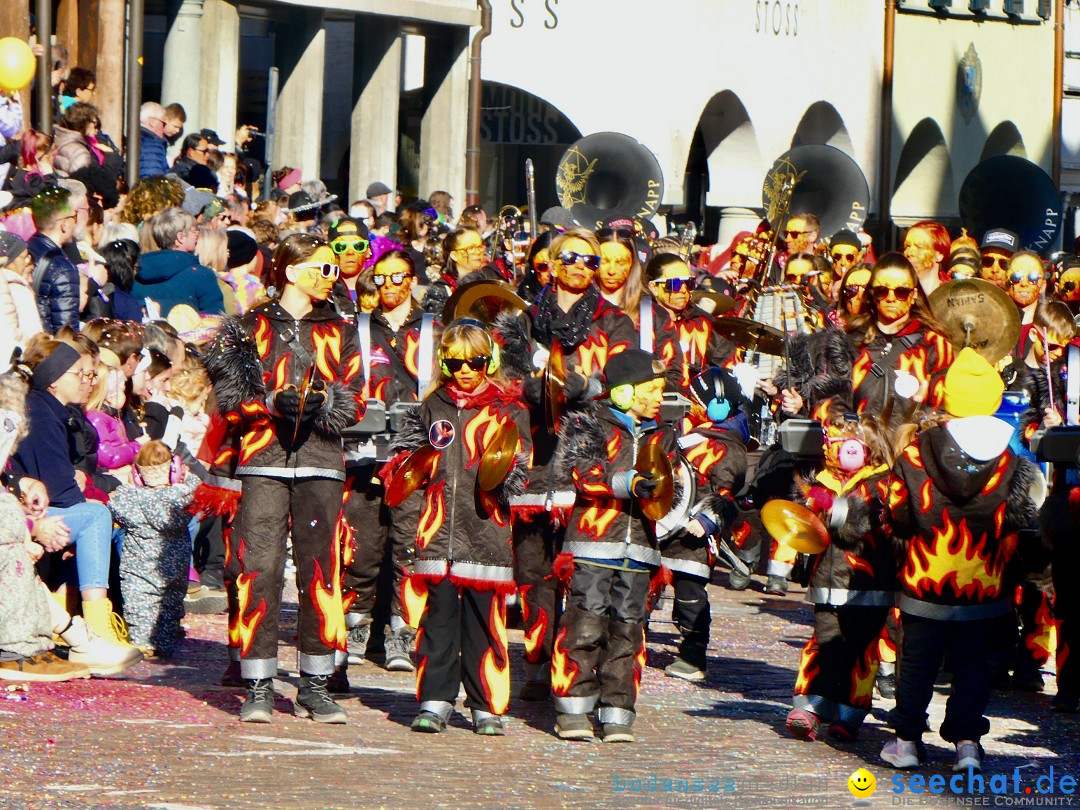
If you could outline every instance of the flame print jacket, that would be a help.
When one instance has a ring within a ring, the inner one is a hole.
[[[929,386],[926,401],[927,409],[939,409],[943,399],[944,373],[953,362],[953,347],[944,336],[926,328],[918,320],[912,320],[895,335],[877,334],[872,341],[861,347],[852,369],[852,382],[855,409],[860,413],[867,411],[881,413],[891,401],[897,400],[889,423],[893,428],[907,419],[900,404],[908,401],[894,397],[898,371],[912,376],[920,387],[924,384]]]
[[[527,474],[530,445],[526,413],[519,403],[520,391],[490,383],[468,396],[441,386],[421,403],[417,428],[425,438],[436,435],[436,443],[449,441],[439,454],[425,493],[416,532],[413,575],[436,583],[448,576],[456,585],[505,593],[515,590],[508,495],[520,490]],[[518,428],[519,442],[512,468],[501,485],[489,493],[481,489],[478,483],[479,464],[490,443],[512,424]],[[409,435],[396,436],[391,451],[403,451],[403,442],[410,442]]]
[[[870,606],[891,607],[895,604],[897,585],[897,566],[895,546],[883,528],[883,512],[889,485],[889,469],[885,464],[878,467],[864,467],[845,481],[826,468],[817,475],[815,485],[827,493],[826,500],[831,501],[831,509],[824,509],[817,499],[812,497],[808,505],[830,529],[830,543],[817,559],[806,596],[807,602],[837,606]]]
[[[891,473],[887,498],[886,525],[903,547],[900,580],[901,595],[898,604],[903,611],[931,619],[948,620],[971,620],[1004,615],[1012,609],[1003,587],[1004,570],[1016,551],[1019,530],[1032,524],[1038,511],[1029,494],[1037,469],[1004,446],[1001,453],[983,462],[964,451],[948,426],[968,420],[954,420],[947,425],[928,428],[903,450]]]
[[[716,427],[710,420],[689,429],[677,442],[681,457],[689,466],[695,479],[697,500],[687,520],[700,513],[717,526],[717,536],[724,537],[743,531],[743,522],[738,516],[733,497],[743,488],[747,469],[747,458],[744,440],[737,432]],[[672,571],[707,578],[711,576],[713,562],[707,538],[698,538],[684,531],[678,531],[669,540],[661,540],[663,564]]]
[[[369,396],[387,403],[418,401],[418,387],[421,329],[421,322],[425,311],[413,298],[412,307],[406,319],[399,330],[395,331],[379,309],[371,313],[372,366],[369,372],[370,379]],[[437,320],[434,325],[432,355],[433,363],[437,358],[438,341],[441,327]]]
[[[712,316],[692,303],[674,318],[672,324],[678,335],[678,342],[682,350],[681,377],[681,386],[684,391],[689,389],[690,381],[704,369],[711,366],[722,367],[730,367],[735,358],[736,348],[734,344],[716,331]],[[666,358],[660,357],[666,363],[671,362]]]
[[[235,473],[236,477],[317,478],[345,480],[341,433],[363,414],[361,362],[356,328],[340,318],[328,303],[318,305],[302,319],[296,320],[274,299],[235,319],[226,320],[208,354],[207,365],[220,410],[228,421],[236,423],[240,436]],[[273,407],[275,392],[289,385],[300,387],[312,368],[312,379],[325,383],[327,398],[315,420],[301,424],[298,432],[292,419],[282,417]]]
[[[564,423],[559,432],[560,446],[558,465],[562,476],[572,481],[577,492],[577,500],[567,525],[563,552],[572,554],[575,559],[629,561],[656,568],[662,564],[654,522],[645,516],[638,500],[629,490],[640,450],[647,444],[659,444],[674,465],[676,449],[675,434],[669,426],[650,422],[636,425],[632,431],[608,406],[593,407],[587,412],[564,416]]]

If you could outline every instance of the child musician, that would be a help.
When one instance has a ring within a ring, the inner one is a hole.
[[[559,436],[564,451],[560,460],[577,487],[578,497],[567,528],[564,552],[574,556],[566,608],[560,620],[552,657],[552,689],[557,713],[556,732],[561,739],[592,739],[594,730],[587,714],[595,709],[605,742],[632,742],[636,700],[644,659],[644,628],[651,578],[661,565],[654,522],[644,514],[640,499],[649,497],[659,485],[651,472],[634,469],[643,448],[655,444],[672,459],[675,453],[675,433],[657,421],[664,388],[664,367],[643,350],[630,349],[609,358],[603,373],[607,394],[602,404],[584,415],[566,416]]]
[[[428,444],[438,452],[417,526],[413,572],[405,585],[414,592],[426,590],[426,604],[420,619],[417,647],[417,695],[421,708],[412,725],[413,731],[435,733],[445,730],[462,683],[477,735],[501,736],[504,732],[501,716],[506,712],[511,687],[506,630],[506,594],[515,590],[508,496],[523,489],[531,443],[519,389],[510,386],[497,376],[500,361],[498,347],[481,323],[463,318],[446,328],[438,350],[442,375],[421,405],[418,424],[394,438],[393,455]],[[480,487],[480,476],[490,444],[515,426],[518,432],[517,455],[505,479],[489,492]]]

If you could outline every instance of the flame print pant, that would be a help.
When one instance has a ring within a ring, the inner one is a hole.
[[[553,648],[552,686],[556,711],[567,714],[585,714],[596,708],[599,722],[629,725],[633,722],[635,705],[644,663],[644,622],[650,582],[650,572],[609,568],[590,564],[577,560],[571,581],[566,610],[560,619],[560,628]]]
[[[466,691],[465,707],[497,715],[505,714],[509,702],[510,674],[506,628],[506,600],[503,594],[457,586],[445,577],[437,583],[428,585],[427,599],[418,635],[417,697],[421,704],[454,704],[462,683]]]
[[[299,623],[298,660],[300,672],[309,675],[333,674],[335,649],[344,642],[344,625],[339,578],[340,555],[336,530],[342,502],[343,482],[327,479],[286,480],[260,477],[244,477],[242,495],[229,546],[236,563],[229,568],[236,570],[237,614],[229,632],[240,644],[241,676],[246,679],[271,678],[277,674],[278,631],[287,541],[291,517],[293,551],[299,594]]]
[[[559,620],[560,596],[558,579],[551,573],[555,558],[561,550],[565,529],[555,527],[547,514],[513,523],[514,574],[520,592],[525,640],[526,662],[540,670],[546,670],[550,662],[555,629]]]
[[[909,741],[921,740],[928,718],[926,709],[932,699],[935,681],[946,655],[952,675],[951,686],[940,734],[945,741],[978,740],[990,730],[989,721],[983,716],[990,698],[990,671],[987,665],[992,635],[998,625],[996,618],[967,621],[946,621],[923,618],[904,612],[901,618],[903,629],[898,670],[896,705],[890,714],[891,723],[899,738]]]
[[[814,605],[814,632],[802,651],[793,700],[793,708],[811,711],[824,721],[836,720],[860,724],[871,707],[873,689],[879,661],[879,641],[891,607]]]

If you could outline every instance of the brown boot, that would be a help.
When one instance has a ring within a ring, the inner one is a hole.
[[[83,665],[66,661],[49,651],[11,661],[0,662],[0,679],[5,680],[47,682],[58,682],[91,677],[91,670]]]

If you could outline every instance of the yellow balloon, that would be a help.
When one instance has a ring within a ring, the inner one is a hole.
[[[21,90],[29,85],[34,76],[36,68],[36,61],[32,51],[26,42],[14,37],[0,38],[0,89],[12,92]]]

